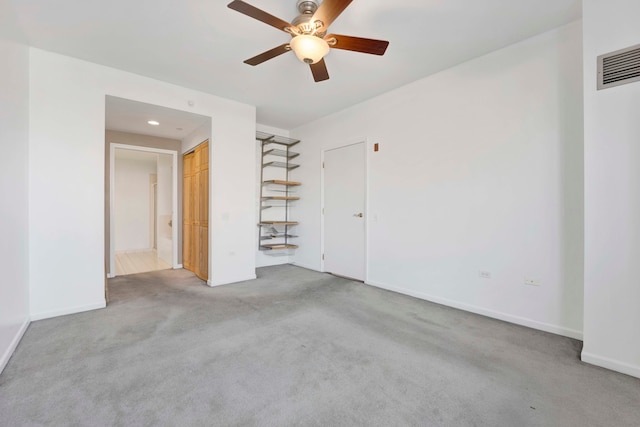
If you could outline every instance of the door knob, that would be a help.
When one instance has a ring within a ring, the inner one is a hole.
[[[354,214],[355,218],[356,217],[362,218],[364,216],[363,213],[357,213],[359,214]]]

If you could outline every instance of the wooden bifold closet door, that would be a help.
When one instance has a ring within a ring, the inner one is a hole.
[[[209,203],[209,160],[208,141],[196,147],[194,152],[185,155],[183,161],[183,267],[193,272],[203,280],[208,280],[208,225]]]

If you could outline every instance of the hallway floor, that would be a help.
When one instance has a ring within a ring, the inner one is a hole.
[[[126,275],[169,269],[173,267],[158,257],[156,251],[155,251],[135,252],[122,252],[116,253],[116,272],[117,276]]]

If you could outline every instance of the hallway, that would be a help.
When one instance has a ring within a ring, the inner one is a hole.
[[[122,252],[116,253],[116,276],[126,275],[161,270],[171,269],[171,266],[157,256],[157,253],[154,249],[153,251],[135,252]]]

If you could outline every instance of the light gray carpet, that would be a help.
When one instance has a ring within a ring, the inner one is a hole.
[[[258,269],[259,280],[210,289],[187,271],[164,271],[111,279],[112,302],[107,309],[33,322],[0,379],[0,426],[54,425],[69,426],[309,425],[532,426],[638,426],[640,422],[640,380],[579,362],[580,342],[475,315],[291,266]]]

